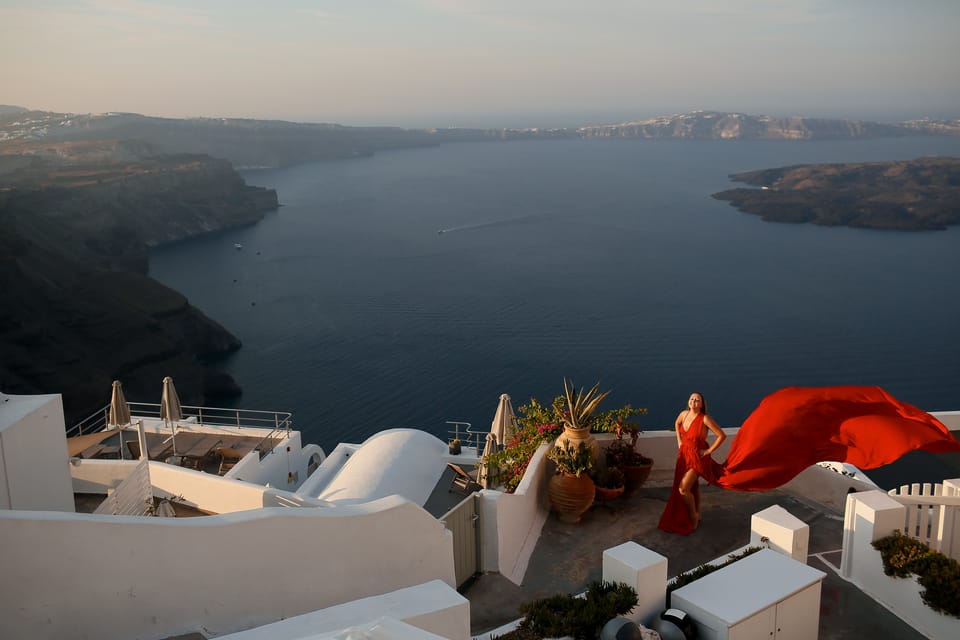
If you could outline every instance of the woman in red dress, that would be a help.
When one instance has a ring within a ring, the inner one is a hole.
[[[665,510],[659,522],[659,528],[669,532],[688,534],[698,527],[700,520],[700,501],[699,478],[704,477],[709,483],[716,483],[722,468],[712,459],[711,454],[722,445],[727,436],[707,412],[706,403],[701,393],[693,392],[688,399],[688,408],[678,415],[675,425],[678,448],[673,487]],[[707,440],[708,430],[716,434],[713,444],[708,446]]]
[[[717,464],[710,456],[724,441],[725,434],[707,413],[703,396],[697,392],[690,396],[687,410],[679,414],[675,425],[679,449],[672,491],[658,527],[666,531],[687,534],[695,530],[700,521],[699,477],[720,488],[743,491],[761,491],[781,486],[810,466],[820,461],[848,462],[862,469],[873,469],[894,461],[909,451],[922,450],[934,453],[960,451],[960,443],[945,425],[928,413],[898,400],[878,386],[851,386],[825,387],[786,387],[767,396],[738,429],[724,464]],[[717,434],[714,443],[709,447],[706,439],[708,429]]]

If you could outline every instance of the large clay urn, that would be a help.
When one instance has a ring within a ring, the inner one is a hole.
[[[593,504],[595,493],[595,486],[592,480],[585,472],[578,476],[571,474],[556,474],[552,476],[548,485],[548,497],[561,522],[570,523],[576,523],[580,521],[581,517]]]
[[[584,443],[591,451],[593,460],[595,465],[600,460],[601,446],[588,428],[575,429],[565,426],[563,432],[555,441],[554,445],[563,448],[568,441],[572,448],[576,449],[580,443]]]

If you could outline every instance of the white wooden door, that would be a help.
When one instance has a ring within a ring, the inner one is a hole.
[[[776,606],[771,606],[766,608],[730,627],[727,631],[727,640],[773,640],[776,623]]]
[[[821,583],[817,582],[777,604],[776,611],[776,640],[817,640],[819,631],[819,618],[821,587]]]

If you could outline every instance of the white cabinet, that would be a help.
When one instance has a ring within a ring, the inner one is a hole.
[[[671,607],[685,611],[697,626],[700,639],[713,640],[816,640],[819,628],[821,583],[826,574],[775,551],[764,549],[729,565],[674,591],[671,595]]]

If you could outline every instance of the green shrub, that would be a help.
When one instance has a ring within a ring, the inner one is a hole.
[[[924,603],[938,612],[960,618],[960,563],[928,547],[917,540],[896,531],[892,535],[876,540],[871,545],[881,553],[885,575],[903,578],[913,574],[918,575],[918,582],[923,589],[920,595]]]
[[[738,553],[729,554],[727,560],[721,563],[715,564],[704,564],[694,568],[686,572],[682,572],[676,576],[673,582],[667,585],[667,593],[669,599],[669,594],[673,591],[747,556],[759,551],[765,547],[759,546],[750,546]]]
[[[517,629],[501,636],[497,636],[498,640],[537,640],[547,637],[571,636],[578,640],[594,640],[598,638],[603,627],[610,619],[628,612],[637,604],[637,592],[627,584],[593,581],[588,587],[585,597],[581,598],[567,594],[558,594],[520,605],[520,614],[524,616]]]

